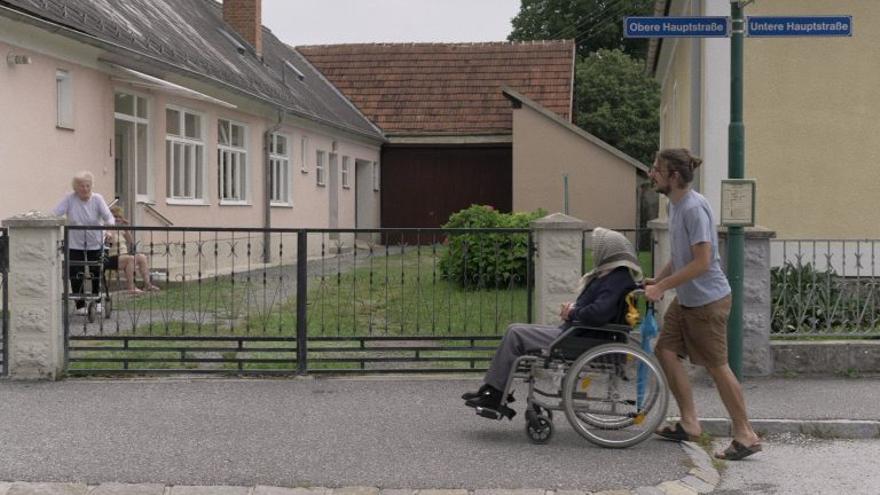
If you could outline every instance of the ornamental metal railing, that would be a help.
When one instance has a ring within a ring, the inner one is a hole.
[[[442,372],[485,369],[498,342],[508,324],[532,320],[532,234],[526,229],[236,229],[168,227],[130,227],[125,230],[103,229],[115,239],[131,236],[133,250],[120,253],[114,269],[106,269],[115,250],[100,251],[92,261],[71,248],[71,239],[99,227],[66,227],[64,314],[68,370],[74,374],[181,372],[203,373]],[[134,263],[134,288],[129,284],[126,268]]]
[[[771,295],[772,303],[771,336],[778,338],[825,337],[880,337],[880,240],[799,239],[801,240],[771,240]]]

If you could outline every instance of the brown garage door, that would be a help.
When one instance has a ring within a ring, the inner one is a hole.
[[[510,145],[455,147],[407,147],[390,145],[383,148],[381,166],[381,227],[438,227],[447,221],[450,215],[473,204],[486,204],[508,213],[512,207],[512,153]]]

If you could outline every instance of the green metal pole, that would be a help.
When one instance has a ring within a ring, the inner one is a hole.
[[[729,128],[729,165],[728,174],[729,178],[744,178],[744,161],[745,127],[743,121],[743,45],[744,30],[743,7],[740,1],[731,3],[731,113]],[[731,368],[738,379],[742,380],[743,324],[744,233],[742,226],[730,226],[728,230],[727,258],[728,262],[727,273],[732,291],[732,303],[728,326],[728,355]]]

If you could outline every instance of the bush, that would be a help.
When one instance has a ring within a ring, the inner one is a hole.
[[[816,329],[840,323],[832,320],[830,313],[835,303],[840,297],[839,285],[834,281],[836,275],[832,270],[818,271],[810,263],[802,264],[799,259],[795,264],[787,260],[783,266],[771,268],[771,299],[774,310],[771,325],[772,332],[778,334],[802,331],[804,326]]]
[[[439,265],[443,278],[453,281],[466,288],[488,288],[516,286],[525,286],[527,278],[528,235],[524,233],[520,234],[474,232],[476,233],[448,234],[448,248],[441,257]],[[532,212],[501,213],[490,206],[480,205],[474,205],[451,215],[443,228],[528,228],[531,221],[547,215],[545,211],[540,209]]]

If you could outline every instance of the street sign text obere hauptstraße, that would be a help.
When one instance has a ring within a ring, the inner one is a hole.
[[[729,22],[727,17],[624,17],[624,37],[629,38],[650,38],[681,37],[729,37]]]
[[[747,18],[747,31],[749,37],[782,37],[805,36],[819,36],[823,37],[834,36],[840,36],[845,37],[852,36],[852,16],[752,16]]]

